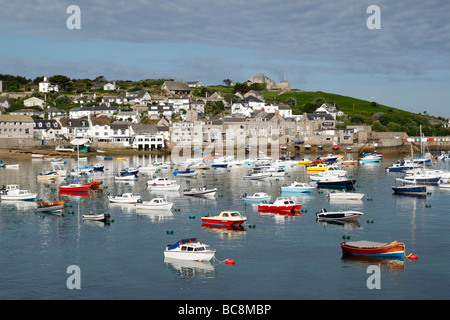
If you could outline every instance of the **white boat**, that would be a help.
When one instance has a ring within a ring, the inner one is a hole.
[[[244,179],[253,180],[266,180],[271,177],[271,174],[266,172],[249,172],[245,177],[244,175]]]
[[[287,174],[286,173],[285,169],[281,168],[274,167],[270,167],[268,168],[263,170],[263,172],[272,174],[271,175],[271,177],[283,177]]]
[[[378,163],[382,160],[383,156],[379,154],[375,153],[373,154],[369,154],[365,155],[361,158],[358,160],[362,163]]]
[[[61,152],[74,152],[74,149],[72,148],[65,148],[64,146],[60,145],[58,145],[55,149],[56,151]]]
[[[40,153],[34,153],[30,156],[33,158],[43,158],[44,155]]]
[[[343,200],[361,200],[365,195],[364,193],[346,192],[332,192],[327,195],[330,200],[334,199]]]
[[[157,197],[159,198],[154,198],[149,201],[138,201],[135,206],[136,206],[136,209],[155,210],[169,210],[173,207],[173,203],[168,201],[166,200],[168,199]]]
[[[5,163],[4,168],[9,169],[19,169],[19,164],[6,164]]]
[[[168,245],[164,251],[164,257],[169,258],[183,260],[191,260],[206,261],[210,261],[215,255],[216,250],[210,249],[209,245],[203,243],[198,241],[197,238],[192,238],[190,239],[182,239],[174,244],[172,245]]]
[[[60,175],[56,170],[51,170],[41,174],[43,173],[38,174],[37,177],[38,180],[43,179],[43,180],[47,180],[52,179],[50,180],[59,179]]]
[[[22,190],[19,185],[8,185],[7,184],[6,189],[0,191],[0,198],[3,202],[3,200],[29,201],[33,201],[36,199],[37,195],[36,193],[33,193],[28,190]]]
[[[122,176],[118,174],[114,177],[116,181],[132,181],[137,180],[137,176],[136,175],[132,175]]]
[[[286,185],[281,186],[281,192],[292,192],[307,193],[311,192],[316,188],[307,183],[302,183],[297,181],[293,181],[290,186]]]
[[[208,189],[207,186],[202,186],[204,187],[191,188],[184,190],[183,195],[190,196],[212,196],[216,194],[217,188]]]
[[[111,218],[110,214],[95,214],[89,213],[91,214],[82,215],[82,219],[84,220],[99,221],[107,221]]]
[[[137,201],[141,199],[141,197],[139,194],[129,193],[125,193],[121,195],[111,196],[108,195],[109,202],[114,203],[133,204],[139,202]]]
[[[318,220],[329,220],[350,221],[356,221],[359,217],[363,215],[363,213],[362,212],[349,210],[350,211],[343,211],[329,212],[325,209],[323,209],[315,214]]]
[[[241,196],[242,201],[247,202],[257,203],[265,201],[268,202],[271,200],[271,196],[266,193],[262,192],[257,192],[250,196],[245,193],[242,197]]]
[[[312,174],[308,177],[313,181],[317,181],[324,180],[332,178],[336,178],[345,177],[346,175],[346,173],[343,169],[342,172],[336,171],[323,171],[313,174]]]
[[[149,189],[153,191],[153,190],[158,191],[158,190],[167,191],[174,191],[179,190],[180,186],[180,185],[176,183],[176,181],[165,178],[158,178],[151,180],[147,181],[147,185]]]

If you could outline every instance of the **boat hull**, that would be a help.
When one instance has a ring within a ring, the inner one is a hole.
[[[335,181],[331,180],[321,180],[317,181],[317,187],[339,188],[346,188],[348,189],[353,188],[356,182],[356,180],[339,180]]]
[[[85,192],[89,192],[90,186],[85,186],[73,187],[69,187],[61,186],[60,189],[61,192],[79,192],[81,193]]]
[[[302,204],[290,205],[282,205],[264,204],[259,204],[258,207],[258,211],[261,212],[292,212],[299,211],[302,206]]]
[[[337,221],[335,220],[342,221],[356,221],[363,213],[356,211],[348,211],[344,212],[317,212],[316,215],[317,219],[322,220],[330,220]]]
[[[389,243],[380,243],[364,241],[351,241],[349,242],[342,242],[341,247],[344,254],[373,257],[399,257],[403,256],[405,251],[405,247],[404,243],[400,243],[396,241]]]
[[[427,187],[425,186],[394,186],[392,188],[395,194],[410,195],[426,195],[427,191]]]
[[[223,226],[239,226],[247,219],[231,220],[226,220],[210,218],[211,217],[206,218],[202,217],[201,220],[202,220],[202,224],[208,225]]]

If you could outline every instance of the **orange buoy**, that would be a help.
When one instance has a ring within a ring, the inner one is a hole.
[[[225,262],[227,265],[234,265],[235,264],[235,260],[233,259],[226,259]]]

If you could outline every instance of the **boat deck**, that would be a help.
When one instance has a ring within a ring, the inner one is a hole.
[[[358,241],[351,241],[346,243],[347,245],[362,248],[371,248],[383,246],[390,244],[388,243],[377,242],[362,240]]]

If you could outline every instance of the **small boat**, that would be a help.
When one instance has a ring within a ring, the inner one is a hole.
[[[93,189],[98,188],[103,182],[104,181],[94,179],[94,180],[87,182],[81,183],[82,185],[87,186],[88,186]]]
[[[116,159],[114,160],[121,161],[125,161],[128,159],[124,157],[117,157],[113,159]]]
[[[450,182],[440,182],[439,184],[439,188],[445,189],[449,189],[450,191]]]
[[[408,160],[398,160],[397,162],[385,168],[386,172],[403,172],[409,170],[414,169],[415,165],[412,161]]]
[[[181,177],[193,177],[198,175],[198,172],[194,170],[192,170],[188,168],[189,169],[183,170],[176,170],[172,173],[176,176]]]
[[[331,177],[333,178],[329,178],[317,181],[317,187],[339,188],[345,188],[349,189],[354,187],[356,180],[353,180],[342,177]]]
[[[168,199],[157,197],[159,198],[154,198],[149,201],[146,201],[138,200],[136,205],[136,209],[157,210],[169,210],[173,207],[173,203],[168,201],[166,200]]]
[[[60,145],[58,145],[55,149],[56,151],[61,152],[74,152],[74,149],[72,148],[65,148],[64,146]]]
[[[120,177],[121,176],[125,176],[134,175],[136,176],[139,172],[139,168],[125,168],[123,169],[119,172]]]
[[[339,145],[337,143],[333,143],[333,145],[331,147],[332,150],[338,150],[339,149]]]
[[[216,216],[212,216],[208,215],[201,218],[203,224],[221,226],[240,226],[243,222],[247,220],[247,218],[242,216],[241,215],[239,211],[222,211]]]
[[[375,153],[373,154],[366,154],[361,158],[358,160],[362,163],[378,163],[382,160],[383,156],[379,154]]]
[[[3,167],[7,169],[19,169],[19,164],[4,164]]]
[[[37,202],[38,206],[36,210],[36,211],[41,212],[47,212],[58,211],[58,214],[65,206],[65,202],[63,201],[55,201],[51,202],[45,201],[39,201]]]
[[[43,180],[47,180],[52,179],[50,180],[58,179],[60,178],[60,174],[55,170],[51,170],[41,174],[43,173],[38,174],[37,177],[38,180],[43,179]]]
[[[271,175],[270,173],[262,172],[249,172],[245,177],[244,175],[244,179],[253,180],[266,180],[271,177]]]
[[[329,220],[350,221],[355,221],[363,214],[362,212],[349,210],[350,211],[341,211],[329,212],[325,209],[324,208],[320,211],[315,213],[318,220]]]
[[[33,201],[37,198],[37,194],[32,192],[28,190],[24,190],[20,189],[19,185],[6,185],[8,186],[4,189],[0,191],[0,198],[3,202],[3,200],[28,201]]]
[[[307,183],[302,183],[297,181],[293,181],[290,186],[286,185],[280,186],[281,192],[290,192],[307,193],[311,192],[316,188]]]
[[[141,198],[142,197],[138,194],[130,193],[124,193],[123,195],[109,196],[109,194],[107,193],[109,201],[109,202],[114,203],[133,204],[137,203]]]
[[[137,175],[122,175],[118,174],[114,176],[114,179],[117,181],[133,181],[137,179]]]
[[[331,164],[332,164],[336,162],[339,157],[339,155],[328,154],[327,156],[317,158],[322,162],[320,163]]]
[[[111,215],[109,214],[95,214],[92,213],[88,214],[82,215],[82,219],[84,220],[97,221],[101,221],[106,222],[111,219]]]
[[[174,244],[167,246],[164,252],[164,257],[167,258],[177,259],[184,260],[189,260],[210,261],[215,255],[216,250],[210,249],[209,245],[203,243],[198,241],[197,238],[192,238],[188,239],[182,239]]]
[[[43,154],[39,153],[32,153],[31,157],[34,158],[42,158],[45,156]]]
[[[425,185],[405,184],[406,185],[398,186],[393,186],[392,188],[395,194],[406,195],[421,195],[423,196],[427,194],[427,186]]]
[[[404,243],[400,243],[395,241],[388,243],[375,242],[363,240],[359,241],[346,241],[341,243],[341,247],[344,254],[356,255],[372,257],[402,257],[405,251],[405,247]]]
[[[95,163],[92,167],[94,171],[103,171],[104,169],[104,164],[102,163]]]
[[[63,192],[88,192],[90,188],[90,186],[89,185],[77,184],[73,183],[68,185],[60,186],[60,191]]]
[[[151,180],[147,181],[147,185],[150,190],[154,190],[156,191],[160,190],[165,191],[174,191],[179,190],[180,186],[180,185],[176,183],[176,181],[165,178],[158,178]]]
[[[365,195],[364,193],[348,192],[332,192],[327,195],[330,200],[334,199],[343,200],[361,200]]]
[[[329,169],[329,165],[322,163],[318,163],[318,164],[311,166],[307,166],[306,169],[308,173],[315,172],[323,171],[327,171]]]
[[[183,195],[190,196],[208,196],[215,195],[217,188],[208,189],[207,186],[203,186],[203,187],[194,188],[190,188],[186,190],[184,190]]]
[[[272,174],[271,175],[271,177],[284,177],[286,174],[286,170],[282,168],[270,167],[268,168],[266,168],[263,172]]]
[[[257,192],[252,196],[248,196],[246,193],[241,197],[242,201],[246,202],[250,202],[257,203],[265,201],[268,202],[271,200],[271,196],[266,193],[262,192]]]
[[[342,165],[345,166],[356,166],[358,165],[358,161],[356,160],[344,160],[343,162],[342,160]]]
[[[258,211],[265,212],[291,212],[293,213],[299,211],[302,205],[303,204],[296,204],[291,198],[287,197],[277,197],[275,201],[272,203],[262,203],[258,204]]]

